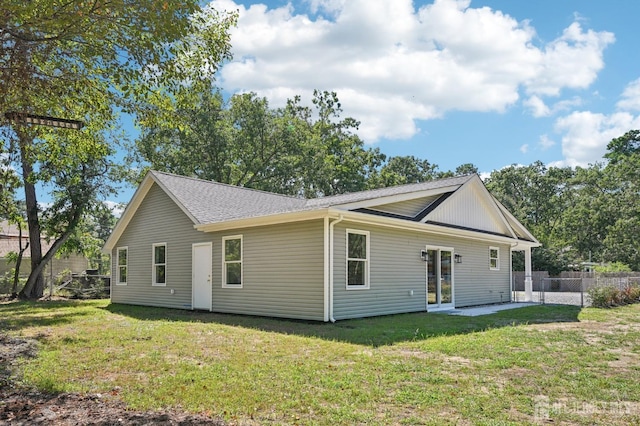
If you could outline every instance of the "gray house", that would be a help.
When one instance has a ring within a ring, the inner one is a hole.
[[[489,193],[478,176],[473,175],[307,200],[164,173],[150,171],[142,182],[105,245],[105,251],[112,255],[111,299],[115,303],[157,306],[231,313],[327,321],[406,312],[429,311],[510,301],[511,292],[511,253],[515,250],[525,251],[526,276],[531,276],[531,248],[539,246],[538,241]]]

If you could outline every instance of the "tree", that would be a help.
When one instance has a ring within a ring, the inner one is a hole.
[[[437,177],[437,165],[431,163],[427,160],[420,159],[413,156],[396,156],[390,158],[381,168],[377,176],[373,181],[372,187],[386,187],[404,184],[425,182],[433,179]]]
[[[623,262],[636,270],[640,270],[640,130],[631,130],[621,137],[613,139],[607,146],[608,151],[605,156],[609,161],[604,170],[608,180],[614,183],[613,190],[606,196],[613,208],[611,214],[613,219],[607,230],[607,234],[603,242],[603,260],[611,262]]]
[[[32,271],[20,296],[35,299],[42,295],[44,284],[41,272],[48,261],[67,241],[95,198],[112,190],[109,184],[118,172],[109,159],[117,139],[117,111],[139,112],[141,102],[175,86],[193,86],[210,79],[219,62],[229,55],[228,27],[234,23],[235,15],[218,14],[213,9],[201,10],[197,1],[159,2],[150,0],[105,2],[101,1],[7,0],[0,8],[0,112],[17,111],[12,115],[0,117],[4,132],[3,147],[20,172],[24,189],[31,255]],[[25,114],[82,119],[86,125],[82,131],[26,125]],[[36,196],[36,182],[52,188],[53,207],[43,212]],[[40,243],[42,235],[41,225],[46,226],[46,236],[55,239],[51,249],[43,255]]]
[[[292,98],[284,108],[271,108],[266,98],[262,98],[253,93],[234,95],[226,103],[218,90],[211,89],[198,93],[167,93],[164,100],[154,99],[157,104],[171,104],[177,125],[169,125],[157,116],[147,115],[141,123],[143,128],[141,137],[136,141],[133,154],[135,160],[154,169],[225,183],[296,196],[315,197],[365,189],[370,174],[376,169],[384,157],[378,150],[367,149],[354,132],[359,123],[350,118],[340,119],[341,108],[336,93],[314,91],[314,110],[301,104],[301,97]],[[192,103],[184,102],[183,95],[198,100]],[[154,106],[149,104],[148,111],[155,110]]]
[[[532,262],[536,269],[557,272],[566,268],[570,261],[566,252],[566,243],[561,239],[564,234],[563,223],[564,212],[571,204],[574,192],[572,187],[569,183],[573,175],[573,171],[569,168],[547,168],[542,162],[538,161],[528,166],[519,166],[513,165],[491,173],[490,177],[485,182],[487,187],[498,200],[526,227],[539,239],[544,246],[533,251],[532,256]]]
[[[456,176],[460,176],[472,174],[477,174],[478,172],[478,167],[471,163],[464,163],[456,168],[455,173]]]

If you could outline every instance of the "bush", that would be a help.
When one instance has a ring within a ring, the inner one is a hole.
[[[2,275],[0,275],[0,294],[11,294],[12,286],[13,288],[13,283],[15,268],[11,268],[11,269],[7,271]],[[17,291],[20,291],[26,282],[26,278],[22,277],[19,277],[18,288],[17,286]]]
[[[588,290],[588,294],[591,300],[592,307],[596,307],[605,308],[640,302],[640,286],[636,285],[628,285],[622,289],[620,289],[614,286],[608,286],[594,287]]]

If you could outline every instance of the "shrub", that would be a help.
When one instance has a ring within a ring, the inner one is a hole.
[[[614,286],[608,286],[594,287],[588,290],[588,294],[591,300],[592,306],[596,307],[605,308],[640,302],[640,286],[636,285],[628,285],[622,289],[620,289]]]

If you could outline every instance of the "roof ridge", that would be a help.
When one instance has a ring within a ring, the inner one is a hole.
[[[178,178],[186,179],[200,182],[222,186],[229,188],[250,191],[264,194],[274,196],[282,197],[287,198],[293,200],[298,200],[303,201],[306,199],[294,196],[267,191],[241,186],[225,183],[219,182],[214,180],[210,180],[189,176],[180,175],[172,173],[155,170],[152,169],[148,171],[153,174],[160,174]]]

